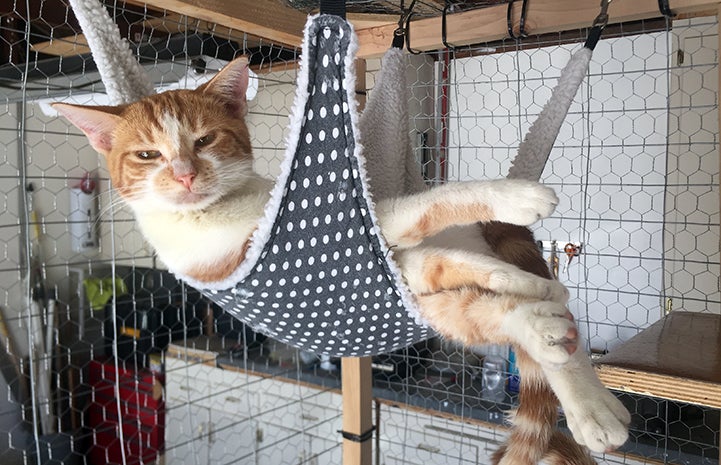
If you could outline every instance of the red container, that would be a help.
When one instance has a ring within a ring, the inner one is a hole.
[[[89,452],[90,463],[94,465],[142,465],[154,462],[163,451],[164,443],[164,405],[162,383],[162,375],[146,369],[136,370],[124,368],[121,363],[116,369],[114,361],[95,361],[90,362],[88,374],[89,383],[92,387],[88,412],[88,424],[92,431],[93,444]]]

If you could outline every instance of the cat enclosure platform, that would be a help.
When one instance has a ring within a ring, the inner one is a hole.
[[[721,315],[691,312],[672,312],[598,360],[596,367],[599,376],[606,386],[613,389],[721,409]]]
[[[642,331],[601,358],[596,364],[596,370],[602,382],[611,389],[714,408],[721,409],[721,315],[678,311],[673,312]]]

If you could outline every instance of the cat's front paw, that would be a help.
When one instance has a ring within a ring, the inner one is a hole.
[[[536,182],[519,180],[502,180],[497,183],[496,199],[494,203],[494,213],[497,221],[524,226],[530,225],[551,215],[558,204],[559,200],[553,189],[542,185]]]
[[[619,400],[604,387],[600,385],[595,387],[587,387],[578,391],[580,395],[572,405],[564,404],[564,410],[569,428],[578,443],[587,447],[593,451],[600,453],[614,450],[624,444],[628,436],[628,428],[631,418],[629,413]]]
[[[543,302],[526,303],[520,305],[506,315],[501,329],[519,344],[540,364],[553,367],[565,364],[577,349],[579,335],[572,316],[562,303],[545,301]]]

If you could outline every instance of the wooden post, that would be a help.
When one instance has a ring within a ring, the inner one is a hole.
[[[372,380],[371,357],[363,358],[343,358],[341,362],[343,410],[342,428],[345,433],[358,436],[365,434],[372,429]],[[372,442],[369,437],[367,441],[359,442],[348,439],[343,439],[343,465],[372,465]],[[358,112],[362,111],[365,103],[366,67],[365,60],[360,59],[355,61],[356,73],[356,97],[358,101]]]
[[[372,384],[371,357],[363,358],[343,358],[341,363],[342,377],[343,419],[343,431],[359,437],[372,429]],[[367,441],[359,442],[348,439],[343,439],[343,465],[372,465],[372,441],[369,437]]]
[[[719,4],[717,8],[717,26],[718,30],[717,59],[717,67],[719,75],[718,74],[719,79],[717,82],[717,102],[718,124],[716,137],[719,153],[719,172],[721,176],[721,142],[720,138],[721,134],[721,54],[721,4]],[[721,424],[719,430],[719,441],[721,441]],[[718,277],[719,286],[721,287],[721,276]],[[721,251],[721,237],[719,245]]]

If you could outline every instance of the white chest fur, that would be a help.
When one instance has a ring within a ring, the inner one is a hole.
[[[253,186],[249,189],[234,193],[202,210],[183,212],[151,211],[136,211],[136,217],[145,237],[155,249],[159,257],[172,272],[184,274],[190,270],[205,266],[212,266],[224,262],[233,253],[244,249],[248,239],[255,229],[269,197],[268,193],[269,189],[264,181],[262,186]]]

